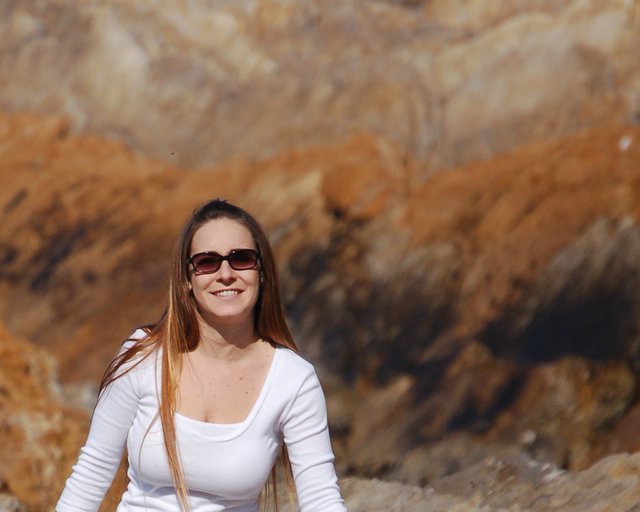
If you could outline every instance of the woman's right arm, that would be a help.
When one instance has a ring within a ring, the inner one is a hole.
[[[56,506],[56,512],[83,512],[98,511],[106,493],[110,486],[121,461],[129,429],[135,416],[139,401],[135,380],[136,369],[134,368],[111,383],[103,392],[99,399],[94,411],[87,440],[81,451],[77,462],[73,467],[71,476],[67,480],[63,492]]]

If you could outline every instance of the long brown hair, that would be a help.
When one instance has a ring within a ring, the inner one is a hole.
[[[286,321],[280,297],[277,272],[272,248],[264,231],[256,219],[243,209],[220,199],[214,199],[196,208],[184,227],[175,247],[172,272],[169,285],[168,304],[160,320],[154,325],[146,328],[147,336],[139,340],[113,360],[104,375],[100,384],[100,395],[107,386],[125,372],[119,371],[125,364],[137,359],[141,360],[157,349],[162,349],[161,387],[159,413],[169,465],[179,501],[184,511],[189,510],[188,492],[177,448],[174,418],[176,407],[177,386],[181,372],[183,354],[193,350],[198,346],[200,335],[195,303],[189,288],[189,271],[187,261],[190,253],[193,236],[200,227],[212,220],[226,218],[236,221],[248,229],[252,236],[259,254],[261,281],[260,291],[254,311],[254,328],[259,337],[273,344],[298,351]],[[264,506],[269,500],[278,510],[275,465],[262,495]],[[286,448],[283,443],[280,458],[289,490],[292,495],[292,472]]]

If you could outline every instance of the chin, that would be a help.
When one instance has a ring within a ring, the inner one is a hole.
[[[205,320],[210,320],[210,324],[222,324],[226,325],[233,324],[249,323],[253,324],[253,311],[244,312],[210,312],[204,316]]]

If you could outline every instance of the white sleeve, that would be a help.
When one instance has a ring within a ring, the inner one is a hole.
[[[287,447],[291,463],[301,512],[347,512],[341,495],[333,462],[334,458],[329,433],[325,398],[315,371],[311,371],[306,377],[285,417],[283,424],[284,441]]]
[[[95,408],[86,442],[80,453],[78,461],[73,467],[71,476],[67,479],[64,490],[55,508],[56,512],[82,512],[98,511],[106,493],[112,482],[121,461],[129,429],[133,421],[139,403],[134,376],[136,368],[118,378],[105,389]]]

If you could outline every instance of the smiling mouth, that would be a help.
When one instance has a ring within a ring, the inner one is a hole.
[[[221,290],[223,291],[214,292],[213,295],[221,297],[226,297],[236,295],[240,293],[238,290]]]

